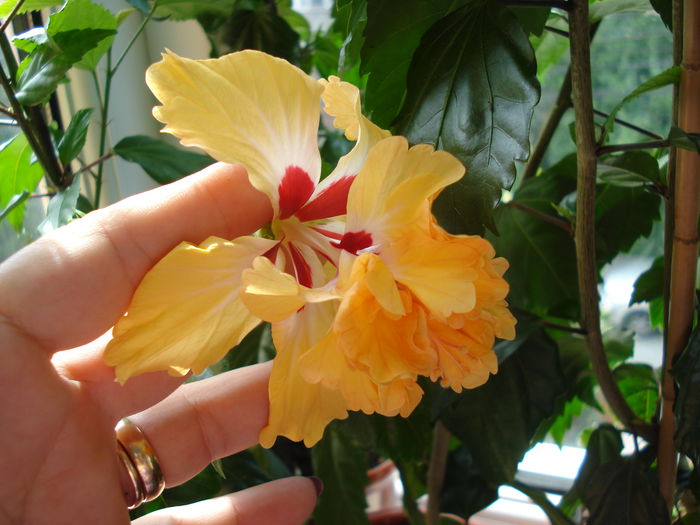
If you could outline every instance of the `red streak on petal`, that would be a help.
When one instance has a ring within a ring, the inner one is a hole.
[[[332,245],[345,250],[353,254],[357,254],[361,250],[370,247],[373,243],[371,234],[363,230],[356,232],[346,232],[339,243],[331,243]]]
[[[278,251],[280,247],[280,243],[278,243],[269,250],[263,254],[263,257],[267,257],[270,261],[274,263],[276,260]]]
[[[308,287],[312,287],[312,277],[310,265],[305,260],[300,251],[293,244],[289,243],[290,252],[293,262],[297,280],[302,285]]]
[[[356,175],[350,175],[341,178],[334,182],[326,188],[310,202],[301,208],[295,215],[302,222],[337,216],[346,214],[348,193]]]
[[[331,259],[328,255],[321,251],[314,248],[314,252],[321,258],[326,260],[333,265],[337,267],[337,263]]]
[[[332,231],[317,227],[311,227],[313,230],[327,237],[338,240],[341,240],[343,235],[342,233]]]
[[[285,173],[278,188],[279,200],[280,218],[285,219],[291,216],[305,204],[313,193],[316,186],[306,171],[300,167],[291,165],[286,168]]]

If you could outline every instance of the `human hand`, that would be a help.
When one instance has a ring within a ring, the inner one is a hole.
[[[133,378],[123,386],[114,381],[114,370],[103,363],[102,354],[109,335],[105,334],[126,309],[136,287],[149,268],[182,240],[198,243],[211,235],[232,238],[253,232],[271,219],[269,199],[250,186],[243,168],[217,164],[183,180],[121,201],[77,220],[25,248],[0,265],[0,499],[0,522],[33,524],[52,523],[128,524],[129,520],[125,499],[134,488],[116,454],[114,426],[125,415],[141,428],[156,452],[168,487],[185,482],[212,461],[254,445],[268,414],[267,385],[270,367],[264,364],[232,371],[210,379],[180,386],[183,381],[158,371]],[[195,505],[158,511],[135,521],[139,524],[179,523],[294,524],[305,521],[316,503],[314,482],[300,477],[280,480]]]

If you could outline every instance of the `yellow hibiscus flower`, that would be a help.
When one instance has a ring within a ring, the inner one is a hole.
[[[275,316],[269,320],[293,325],[301,307],[327,310],[313,321],[315,335],[294,349],[283,331],[273,329],[275,344],[285,345],[296,358],[300,377],[292,379],[309,387],[320,385],[341,394],[348,409],[387,415],[409,415],[423,396],[416,377],[423,375],[457,391],[482,385],[498,369],[493,347],[496,337],[513,339],[515,322],[504,301],[509,287],[502,277],[508,262],[495,256],[491,244],[479,236],[450,235],[436,224],[429,207],[442,188],[462,177],[464,169],[455,157],[422,144],[409,149],[404,137],[391,137],[376,143],[350,190],[347,206],[346,230],[337,245],[342,251],[337,279],[320,291],[305,287],[264,258],[256,258],[251,269],[244,271],[242,299],[248,308],[264,319],[274,304]],[[308,446],[324,429],[313,429],[313,433],[303,437]],[[291,405],[284,416],[291,419],[302,417]]]

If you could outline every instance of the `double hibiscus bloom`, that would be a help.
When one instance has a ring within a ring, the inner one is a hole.
[[[436,223],[430,208],[439,191],[463,177],[464,168],[455,157],[424,144],[409,148],[406,140],[379,128],[361,114],[359,89],[334,77],[319,82],[285,61],[254,51],[244,51],[213,60],[193,61],[169,53],[147,72],[147,83],[162,104],[154,109],[155,117],[186,146],[197,146],[219,161],[245,165],[251,184],[269,197],[275,215],[263,234],[230,240],[212,237],[197,246],[183,242],[152,268],[137,289],[126,315],[117,323],[105,355],[120,382],[147,371],[168,370],[173,374],[199,373],[220,359],[262,320],[271,322],[276,353],[269,385],[270,417],[260,436],[261,445],[270,447],[279,435],[313,446],[331,420],[346,418],[348,410],[408,417],[423,396],[416,377],[425,376],[457,391],[482,385],[498,368],[493,348],[495,337],[513,339],[515,321],[507,307],[506,260],[494,257],[492,245],[479,236],[450,235]],[[321,182],[321,160],[317,142],[321,105],[355,146]]]

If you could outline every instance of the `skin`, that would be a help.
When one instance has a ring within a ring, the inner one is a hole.
[[[183,240],[197,243],[212,235],[231,239],[254,231],[271,220],[270,201],[251,186],[242,167],[217,164],[180,181],[124,200],[87,215],[24,248],[0,266],[0,523],[74,523],[129,524],[125,498],[132,488],[115,452],[114,425],[126,415],[143,430],[159,458],[167,486],[181,484],[214,460],[254,445],[268,414],[267,387],[270,364],[256,365],[187,385],[161,371],[130,379],[123,387],[114,381],[113,369],[104,365],[101,358],[110,328],[126,310],[133,292],[145,273],[165,254]],[[300,477],[280,480],[205,502],[160,511],[136,520],[139,525],[219,523],[288,525],[302,523],[310,514],[317,500],[313,481]]]

